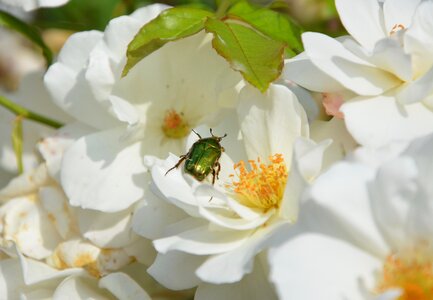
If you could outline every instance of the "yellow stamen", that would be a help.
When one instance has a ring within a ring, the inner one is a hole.
[[[168,110],[164,118],[163,122],[162,129],[165,135],[170,138],[182,138],[187,136],[190,132],[190,128],[189,124],[185,121],[183,117],[183,113],[178,114],[175,110],[171,109],[173,110]]]
[[[382,277],[377,289],[380,293],[393,288],[397,288],[402,290],[402,294],[397,300],[429,300],[433,299],[433,261],[431,257],[418,248],[411,251],[410,255],[401,256],[393,255],[388,256],[384,265]]]
[[[234,165],[234,169],[238,172],[237,176],[239,181],[233,181],[232,184],[225,186],[233,192],[240,203],[246,206],[253,208],[261,209],[265,212],[273,208],[278,209],[280,206],[288,176],[286,166],[282,154],[276,154],[269,157],[270,164],[265,165],[258,157],[257,161],[249,160],[250,170],[248,171],[246,167],[246,163],[242,161]]]

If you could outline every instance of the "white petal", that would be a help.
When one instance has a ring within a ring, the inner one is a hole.
[[[48,260],[49,264],[57,268],[83,268],[90,274],[97,277],[102,276],[119,269],[132,262],[133,258],[129,256],[126,252],[121,249],[101,249],[87,242],[76,239],[72,239],[59,244],[54,253]]]
[[[433,21],[431,17],[433,9],[433,3],[430,1],[422,1],[420,5],[419,5],[413,18],[412,25],[406,32],[404,38],[404,46],[406,51],[411,54],[413,59],[414,72],[415,79],[421,76],[431,68],[433,64],[433,37],[431,33],[433,29]],[[412,5],[420,1],[407,1],[407,5]],[[402,3],[406,1],[398,1]]]
[[[195,274],[195,270],[201,265],[206,257],[204,256],[197,256],[175,251],[172,251],[166,254],[158,254],[157,258],[150,268],[147,270],[149,274],[161,284],[166,287],[172,290],[182,290],[194,287],[198,285],[201,282]]]
[[[24,196],[30,193],[36,192],[41,186],[51,184],[51,179],[48,174],[47,168],[45,164],[41,164],[36,168],[26,172],[15,178],[10,181],[7,186],[3,188],[0,192],[0,200],[7,200],[19,196]]]
[[[262,225],[268,220],[275,214],[275,210],[270,210],[266,213],[259,215],[252,219],[245,219],[234,216],[234,218],[231,214],[227,215],[223,214],[217,210],[214,211],[203,206],[200,206],[199,212],[202,217],[210,222],[223,228],[237,230],[242,231],[246,231],[251,230],[257,228]]]
[[[97,211],[77,208],[74,212],[77,217],[77,220],[82,236],[101,248],[121,248],[133,242],[138,237],[132,232],[131,223],[131,218],[133,207],[121,211],[112,213],[108,213]]]
[[[187,215],[182,210],[160,198],[156,196],[147,188],[144,198],[134,212],[132,219],[132,227],[135,232],[140,235],[150,239],[157,239],[162,237],[165,227],[187,217]]]
[[[119,139],[122,133],[122,129],[114,129],[100,132],[81,138],[70,147],[64,156],[62,166],[61,181],[65,191],[70,200],[70,205],[79,206],[86,209],[93,209],[105,212],[112,212],[121,211],[140,199],[143,195],[143,187],[146,183],[145,168],[142,160],[141,143],[129,144],[124,143]]]
[[[300,138],[296,141],[292,167],[290,170],[282,201],[281,208],[279,212],[280,217],[292,223],[296,222],[298,218],[300,198],[309,182],[311,182],[320,172],[322,165],[323,153],[330,143],[329,139],[317,144],[312,140]]]
[[[62,240],[52,223],[47,213],[43,208],[38,200],[37,195],[31,194],[25,197],[13,199],[1,207],[0,212],[0,216],[3,229],[1,235],[1,239],[5,241],[14,241],[21,252],[30,257],[38,259],[42,259],[50,255],[56,246]]]
[[[128,102],[121,98],[113,95],[109,97],[113,110],[116,116],[120,121],[128,123],[129,125],[133,125],[137,123],[139,120],[138,112],[134,106]]]
[[[258,259],[257,259],[252,273],[245,276],[241,281],[231,284],[216,285],[203,283],[198,286],[195,296],[195,299],[200,300],[217,300],[221,299],[232,300],[241,300],[246,299],[253,300],[268,299],[266,300],[277,299],[273,285],[269,282],[266,265],[264,267]]]
[[[157,251],[161,253],[166,253],[169,251],[176,250],[197,255],[208,255],[222,253],[233,250],[243,244],[250,236],[250,232],[229,230],[212,230],[208,225],[200,227],[194,228],[190,230],[184,231],[176,235],[154,241],[154,245]]]
[[[120,300],[136,299],[145,300],[151,300],[150,296],[133,280],[126,274],[122,273],[112,273],[102,278],[99,282],[99,287],[104,288],[108,290]]]
[[[416,163],[419,175],[418,178],[421,186],[425,191],[427,195],[427,198],[430,198],[433,193],[433,187],[430,183],[430,179],[433,175],[433,161],[431,158],[431,151],[433,151],[433,140],[432,133],[412,141],[408,148],[404,151],[404,155],[410,156]]]
[[[196,271],[197,276],[203,281],[216,284],[233,283],[241,280],[245,274],[251,273],[253,270],[254,257],[263,250],[270,246],[274,242],[274,238],[282,231],[288,229],[289,225],[282,223],[279,224],[275,223],[273,224],[258,230],[242,245],[236,249],[222,254],[209,257]]]
[[[159,161],[152,167],[152,178],[155,185],[161,195],[163,195],[164,199],[170,203],[182,209],[188,214],[192,216],[199,216],[197,204],[197,200],[193,193],[192,187],[187,182],[179,169],[175,169],[167,173],[180,159],[170,153],[168,158],[164,161]],[[172,188],[176,185],[176,189]]]
[[[83,269],[73,268],[62,270],[55,269],[42,262],[27,258],[22,254],[18,251],[15,252],[18,257],[22,268],[22,271],[25,285],[32,285],[49,281],[54,280],[58,280],[71,275],[78,274],[83,274]]]
[[[433,91],[433,67],[422,76],[416,80],[407,84],[397,95],[397,100],[402,104],[409,104],[419,102],[421,102],[431,95]]]
[[[289,81],[282,81],[282,85],[288,86],[298,99],[301,105],[302,105],[306,112],[309,123],[313,122],[317,117],[318,119],[319,112],[319,108],[320,108],[317,102],[313,97],[311,93],[302,87],[293,82]]]
[[[241,92],[238,112],[241,129],[245,143],[245,147],[249,158],[255,160],[260,157],[261,159],[265,160],[270,156],[278,153],[283,155],[288,169],[290,169],[290,163],[294,141],[298,136],[308,136],[308,121],[304,110],[293,93],[286,87],[279,85],[271,85],[265,94],[260,93],[258,90],[250,86],[245,86]]]
[[[57,230],[58,234],[65,240],[75,229],[75,224],[70,213],[68,204],[67,199],[62,191],[59,187],[51,186],[46,187],[40,188],[39,192],[39,196],[42,206],[46,212],[48,218],[52,224]],[[45,231],[43,234],[47,234]]]
[[[98,288],[98,282],[95,278],[77,277],[69,277],[64,280],[57,288],[53,296],[53,300],[76,299],[93,299],[108,300],[112,299],[111,295],[105,291]]]
[[[388,254],[388,247],[382,236],[381,232],[377,226],[371,207],[370,197],[367,187],[367,183],[373,179],[374,171],[364,166],[353,163],[342,162],[335,165],[326,172],[317,178],[311,188],[309,196],[313,201],[309,202],[305,221],[315,230],[349,241],[368,252],[378,256],[384,256]]]
[[[319,120],[315,121],[311,124],[311,137],[314,141],[318,142],[322,141],[326,139],[332,139],[332,143],[326,150],[324,154],[323,161],[323,165],[322,170],[325,170],[329,167],[334,163],[340,160],[345,157],[347,153],[352,152],[357,146],[357,144],[347,130],[345,126],[344,121],[334,117],[328,121],[323,121]]]
[[[320,92],[336,92],[346,89],[340,83],[315,66],[308,57],[305,52],[304,52],[291,59],[285,60],[285,63],[283,71],[283,78],[292,81],[301,86],[309,90]]]
[[[307,32],[302,35],[306,53],[314,65],[349,89],[358,94],[363,95],[376,95],[382,93],[399,84],[401,82],[394,75],[378,68],[366,60],[346,49],[345,46],[336,40],[325,35],[317,33]]]
[[[117,122],[113,117],[109,115],[107,109],[96,101],[85,78],[84,67],[86,66],[89,53],[100,40],[102,37],[102,33],[95,31],[89,31],[75,34],[68,39],[59,55],[58,62],[52,65],[47,72],[44,78],[45,83],[55,103],[58,105],[72,116],[88,125],[98,128],[104,128],[108,126],[116,126]]]
[[[69,146],[79,138],[87,134],[89,134],[93,131],[90,127],[78,122],[70,123],[66,125],[57,131],[53,134],[49,136],[44,138],[38,142],[37,147],[42,156],[46,163],[47,168],[50,176],[60,182],[60,167],[64,152]]]
[[[385,30],[389,35],[393,30],[395,25],[401,25],[405,28],[409,28],[411,26],[415,11],[421,0],[413,0],[409,1],[401,0],[386,0],[383,5],[383,9],[385,25]]]
[[[411,56],[405,52],[398,40],[392,39],[383,39],[378,42],[375,46],[374,50],[372,54],[369,58],[369,61],[373,63],[378,67],[393,74],[402,80],[407,81],[412,79],[412,63]]]
[[[24,284],[21,266],[19,260],[10,258],[11,259],[6,259],[0,260],[0,299],[19,299],[19,294]]]
[[[325,151],[331,143],[332,141],[329,139],[317,143],[312,140],[304,138],[299,138],[296,140],[294,153],[300,173],[304,179],[310,182],[319,174],[322,168],[323,155]]]
[[[276,286],[280,299],[314,299],[329,300],[342,299],[361,300],[365,299],[362,288],[374,288],[375,272],[381,267],[381,263],[378,259],[347,243],[333,238],[318,234],[304,233],[288,241],[277,248],[270,251],[269,256],[271,267],[271,279]]]
[[[373,98],[360,97],[353,101],[343,104],[340,110],[344,113],[347,129],[358,143],[365,146],[378,147],[388,144],[391,140],[409,140],[429,133],[433,131],[433,112],[419,103],[403,106],[399,105],[392,96],[380,96]]]
[[[409,214],[413,208],[418,202],[416,192],[417,192],[416,179],[419,175],[415,163],[411,159],[403,157],[388,162],[381,166],[373,182],[369,185],[370,189],[372,213],[374,214],[377,223],[388,243],[395,249],[401,249],[407,241],[406,231],[408,223]],[[422,216],[417,214],[416,219]]]
[[[123,248],[123,249],[130,257],[134,257],[139,263],[145,265],[145,266],[149,266],[152,264],[156,257],[156,252],[151,241],[143,238],[141,238],[128,246]]]
[[[411,209],[409,217],[408,228],[409,235],[415,238],[428,239],[430,240],[432,236],[433,226],[431,220],[431,216],[433,208],[432,202],[433,188],[430,183],[429,178],[431,178],[433,171],[433,167],[430,153],[433,148],[433,139],[431,134],[425,137],[420,138],[411,143],[411,144],[405,152],[404,155],[410,155],[412,159],[416,164],[418,173],[417,179],[418,193],[415,201],[411,202]]]
[[[372,49],[377,41],[387,36],[387,35],[384,29],[381,9],[377,0],[336,0],[335,4],[342,22],[347,31],[364,47],[368,49]]]

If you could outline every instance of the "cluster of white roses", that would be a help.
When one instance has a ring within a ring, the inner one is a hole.
[[[127,46],[139,29],[168,7],[161,5],[151,5],[111,21],[104,32],[94,31],[76,33],[69,38],[57,59],[42,78],[35,75],[23,83],[22,89],[31,91],[23,96],[47,99],[47,90],[57,107],[51,114],[67,124],[59,130],[40,133],[36,148],[28,141],[25,173],[11,181],[0,193],[0,299],[320,299],[433,300],[433,126],[433,0],[335,0],[342,22],[351,35],[334,39],[319,33],[303,33],[305,52],[286,61],[282,77],[263,94],[245,81],[212,48],[211,35],[203,32],[168,44],[140,61],[126,77],[121,77]],[[224,136],[219,142],[224,148],[214,172],[199,182],[181,165],[173,169],[200,137],[211,135]],[[11,168],[10,161],[2,156],[2,165]]]

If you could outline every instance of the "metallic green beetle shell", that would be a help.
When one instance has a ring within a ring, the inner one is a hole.
[[[214,137],[207,138],[203,138],[195,142],[192,146],[190,150],[186,155],[186,158],[184,166],[184,171],[191,175],[199,181],[203,181],[214,169],[223,151],[223,149],[219,142],[218,138]]]

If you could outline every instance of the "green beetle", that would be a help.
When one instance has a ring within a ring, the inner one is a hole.
[[[210,129],[211,137],[206,138],[202,138],[197,132],[193,131],[200,139],[194,143],[187,154],[180,156],[180,159],[176,165],[168,170],[165,175],[166,175],[171,171],[176,168],[185,160],[184,169],[185,173],[189,174],[199,181],[203,181],[211,172],[213,176],[212,180],[212,184],[214,184],[216,179],[218,179],[218,175],[221,169],[219,159],[224,149],[219,142],[228,135],[226,134],[221,137],[213,135],[212,129]]]

